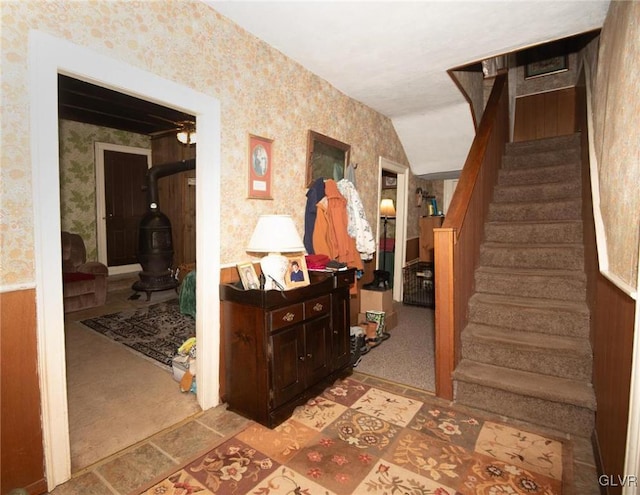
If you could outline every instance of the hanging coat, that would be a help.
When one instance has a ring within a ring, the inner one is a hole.
[[[364,269],[362,261],[356,247],[355,239],[348,235],[348,222],[346,200],[340,193],[335,180],[329,179],[325,183],[325,198],[318,205],[316,224],[313,237],[315,253],[328,254],[331,258],[345,263],[350,267],[354,267],[360,270]]]
[[[347,202],[348,228],[348,234],[356,240],[356,248],[360,254],[361,259],[366,260],[371,260],[376,250],[376,245],[374,236],[370,225],[366,218],[364,207],[359,195],[353,183],[346,179],[342,179],[337,184],[339,190]]]
[[[305,211],[305,221],[303,242],[308,254],[313,254],[315,253],[313,245],[313,234],[317,213],[317,204],[325,195],[325,187],[323,178],[320,178],[312,183],[307,192],[307,201]]]

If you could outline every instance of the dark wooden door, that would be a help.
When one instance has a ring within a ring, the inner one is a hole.
[[[326,316],[305,324],[305,341],[306,385],[310,386],[316,383],[329,374],[330,360],[331,334],[331,324],[329,316]]]
[[[146,210],[146,193],[143,189],[148,168],[146,155],[133,154],[115,151],[104,150],[105,201],[107,252],[107,262],[109,266],[119,266],[137,263],[137,257],[138,229],[140,221]]]
[[[271,343],[273,351],[272,364],[274,403],[274,408],[297,396],[305,389],[304,364],[305,359],[303,326],[297,325],[280,332],[271,337]]]

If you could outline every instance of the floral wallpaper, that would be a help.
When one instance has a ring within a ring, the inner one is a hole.
[[[84,241],[87,252],[87,260],[92,261],[97,260],[96,205],[96,188],[94,142],[101,142],[148,149],[152,147],[148,136],[71,121],[61,120],[59,124],[61,229],[67,231],[81,235]]]
[[[382,156],[398,163],[408,165],[407,158],[390,120],[362,104],[347,97],[329,84],[217,13],[209,6],[196,0],[68,2],[64,0],[38,1],[3,1],[1,14],[2,118],[1,126],[0,229],[2,233],[0,261],[2,265],[0,284],[30,283],[34,280],[33,205],[31,187],[31,159],[29,151],[28,35],[31,28],[43,31],[217,98],[221,104],[221,176],[225,199],[222,205],[222,230],[221,263],[233,263],[247,258],[245,247],[258,216],[263,213],[291,213],[302,233],[305,201],[305,164],[307,131],[311,129],[351,145],[353,163],[358,163],[357,184],[368,218],[374,218],[377,210],[378,158]],[[247,139],[249,133],[273,139],[272,201],[247,199]],[[89,192],[65,197],[63,216],[78,206],[92,202]],[[82,176],[91,179],[83,165],[69,163],[73,180],[65,170],[63,180],[82,181]],[[78,220],[84,233],[91,230],[85,220]]]

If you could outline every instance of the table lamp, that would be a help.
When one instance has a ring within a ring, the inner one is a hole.
[[[288,267],[288,259],[280,253],[306,252],[301,238],[290,215],[261,215],[246,249],[247,252],[268,253],[260,262],[262,272],[265,278],[265,290],[274,289],[284,290],[285,286],[284,278]]]

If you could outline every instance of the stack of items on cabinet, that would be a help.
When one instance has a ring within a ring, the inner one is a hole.
[[[358,365],[362,356],[391,337],[389,331],[397,325],[397,314],[393,309],[392,289],[383,291],[362,289],[360,292],[360,311],[358,315],[358,325],[351,328],[352,363],[355,368]]]

